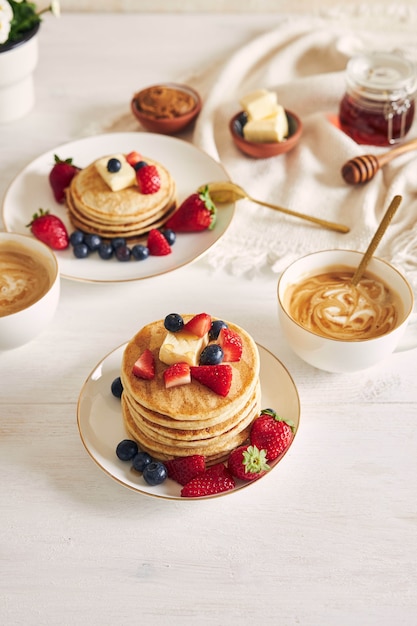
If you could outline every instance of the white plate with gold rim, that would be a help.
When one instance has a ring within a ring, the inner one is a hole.
[[[124,427],[121,411],[120,400],[112,396],[111,383],[120,373],[121,360],[126,344],[117,348],[98,363],[86,380],[80,392],[77,408],[77,419],[80,436],[87,451],[96,464],[107,474],[119,483],[137,492],[162,499],[189,500],[180,496],[181,486],[169,478],[159,486],[149,486],[144,480],[141,474],[132,469],[131,463],[120,461],[116,455],[117,444],[122,440],[130,437]],[[300,416],[300,404],[298,392],[290,374],[281,362],[269,351],[258,345],[261,367],[260,372],[262,408],[272,408],[285,419],[291,420],[295,427],[294,437],[289,447],[280,457],[270,464],[272,469],[276,467],[291,447],[299,426]],[[235,489],[212,496],[190,499],[195,500],[206,499],[227,495],[251,485],[255,485],[258,481],[246,482],[237,480]],[[259,480],[271,475],[271,471]]]
[[[73,230],[68,219],[65,206],[58,203],[54,199],[48,178],[56,154],[62,159],[72,158],[74,164],[82,168],[103,156],[118,152],[127,153],[134,150],[163,164],[170,172],[176,182],[179,203],[203,185],[214,180],[230,180],[222,165],[190,143],[174,137],[143,132],[125,132],[104,134],[77,140],[57,147],[38,157],[26,166],[11,183],[4,197],[2,215],[5,229],[12,232],[29,233],[27,226],[35,212],[41,208],[59,216],[65,223],[69,232]],[[114,258],[107,261],[102,260],[96,253],[85,259],[75,259],[71,248],[57,253],[61,276],[68,279],[91,282],[118,282],[133,281],[160,275],[175,270],[201,257],[217,242],[227,229],[233,217],[235,205],[230,204],[219,207],[216,225],[213,230],[196,233],[179,233],[170,255],[159,257],[149,257],[143,261],[120,262]]]

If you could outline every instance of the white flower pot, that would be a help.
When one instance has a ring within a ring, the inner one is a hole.
[[[33,74],[38,61],[38,35],[39,25],[32,29],[24,39],[13,44],[0,46],[0,123],[6,123],[23,117],[33,108],[35,101],[35,94]]]

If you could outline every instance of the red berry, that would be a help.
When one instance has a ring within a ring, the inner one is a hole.
[[[218,494],[233,489],[235,486],[235,481],[229,474],[225,473],[218,476],[211,474],[208,472],[195,477],[184,486],[181,491],[181,497],[201,497]]]
[[[218,342],[221,347],[223,351],[223,360],[227,362],[235,362],[240,361],[242,354],[243,347],[242,344],[242,340],[239,334],[231,329],[227,327],[223,327],[220,331],[218,338]]]
[[[133,365],[132,372],[136,377],[147,380],[152,380],[155,375],[155,363],[153,354],[150,349],[146,349],[140,356]]]
[[[147,246],[149,250],[149,255],[160,256],[164,256],[170,254],[172,250],[164,235],[157,229],[151,229],[148,235]]]
[[[34,214],[31,222],[26,226],[31,228],[32,234],[38,239],[53,249],[58,250],[66,249],[69,245],[69,236],[66,228],[61,219],[56,216],[48,213],[50,211],[44,211],[40,208],[39,213]]]
[[[228,469],[232,475],[242,480],[250,481],[258,479],[266,473],[270,468],[266,461],[266,451],[250,445],[243,445],[232,451],[228,460]]]
[[[192,378],[193,378],[219,395],[224,397],[228,395],[232,381],[232,367],[227,364],[223,364],[219,365],[213,365],[191,366],[190,369]]]
[[[132,151],[126,155],[126,161],[133,167],[139,162],[142,160],[142,156],[136,151]]]
[[[73,165],[71,157],[65,160],[61,160],[57,155],[54,155],[55,164],[49,174],[49,181],[56,201],[62,204],[65,199],[65,190],[69,185],[74,176],[81,169]]]
[[[136,172],[136,177],[139,189],[142,194],[153,194],[160,190],[161,184],[159,173],[155,165],[151,165],[147,164],[140,168]]]
[[[178,362],[171,365],[165,370],[163,374],[166,389],[180,385],[191,383],[190,367],[188,363],[182,362]]]
[[[195,335],[200,338],[205,336],[210,330],[212,321],[211,316],[205,313],[201,313],[196,315],[192,318],[184,325],[183,330]]]
[[[180,206],[175,212],[167,221],[165,226],[177,232],[196,232],[214,228],[216,220],[216,208],[209,194],[207,185],[202,191],[193,194],[184,200]]]
[[[269,461],[274,460],[284,452],[292,441],[294,428],[293,425],[277,415],[272,409],[266,409],[261,412],[259,417],[255,419],[252,425],[250,435],[250,440],[251,444],[266,450],[266,456]]]
[[[205,472],[206,468],[205,463],[205,457],[201,455],[193,455],[188,457],[178,457],[164,462],[168,472],[168,476],[180,484],[184,485],[197,476]]]

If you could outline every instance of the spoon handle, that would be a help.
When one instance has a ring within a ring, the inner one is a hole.
[[[378,163],[380,167],[382,167],[393,159],[400,155],[413,150],[417,150],[417,138],[414,139],[399,145],[384,153],[378,156],[377,157]]]
[[[375,250],[379,244],[384,233],[392,219],[396,211],[402,200],[402,196],[396,195],[391,202],[365,253],[352,278],[352,284],[357,285],[365,270]]]
[[[276,210],[286,214],[306,220],[320,225],[331,230],[334,230],[343,233],[347,233],[350,231],[349,227],[335,223],[327,221],[317,217],[311,216],[276,205],[261,201],[248,196],[248,199],[253,202],[262,206]]]

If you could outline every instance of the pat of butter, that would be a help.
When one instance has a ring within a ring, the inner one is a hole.
[[[134,169],[126,160],[125,156],[122,154],[116,154],[104,157],[96,161],[95,165],[98,172],[103,179],[105,183],[109,186],[112,191],[119,191],[136,184],[136,173]],[[119,160],[121,164],[120,170],[116,172],[109,172],[107,168],[108,161],[112,158],[114,158]]]
[[[202,351],[208,343],[208,334],[201,338],[189,333],[181,331],[177,333],[168,332],[160,348],[159,355],[159,360],[168,365],[179,362],[183,362],[187,363],[191,366],[195,366],[199,364],[200,355]]]
[[[279,105],[279,110],[276,115],[260,120],[251,120],[246,123],[243,128],[243,135],[246,140],[259,143],[276,142],[282,142],[288,135],[288,121],[284,109]]]
[[[260,89],[250,93],[240,100],[240,104],[247,113],[249,117],[249,120],[258,120],[275,115],[278,109],[277,96],[276,92],[271,92],[264,89]]]

